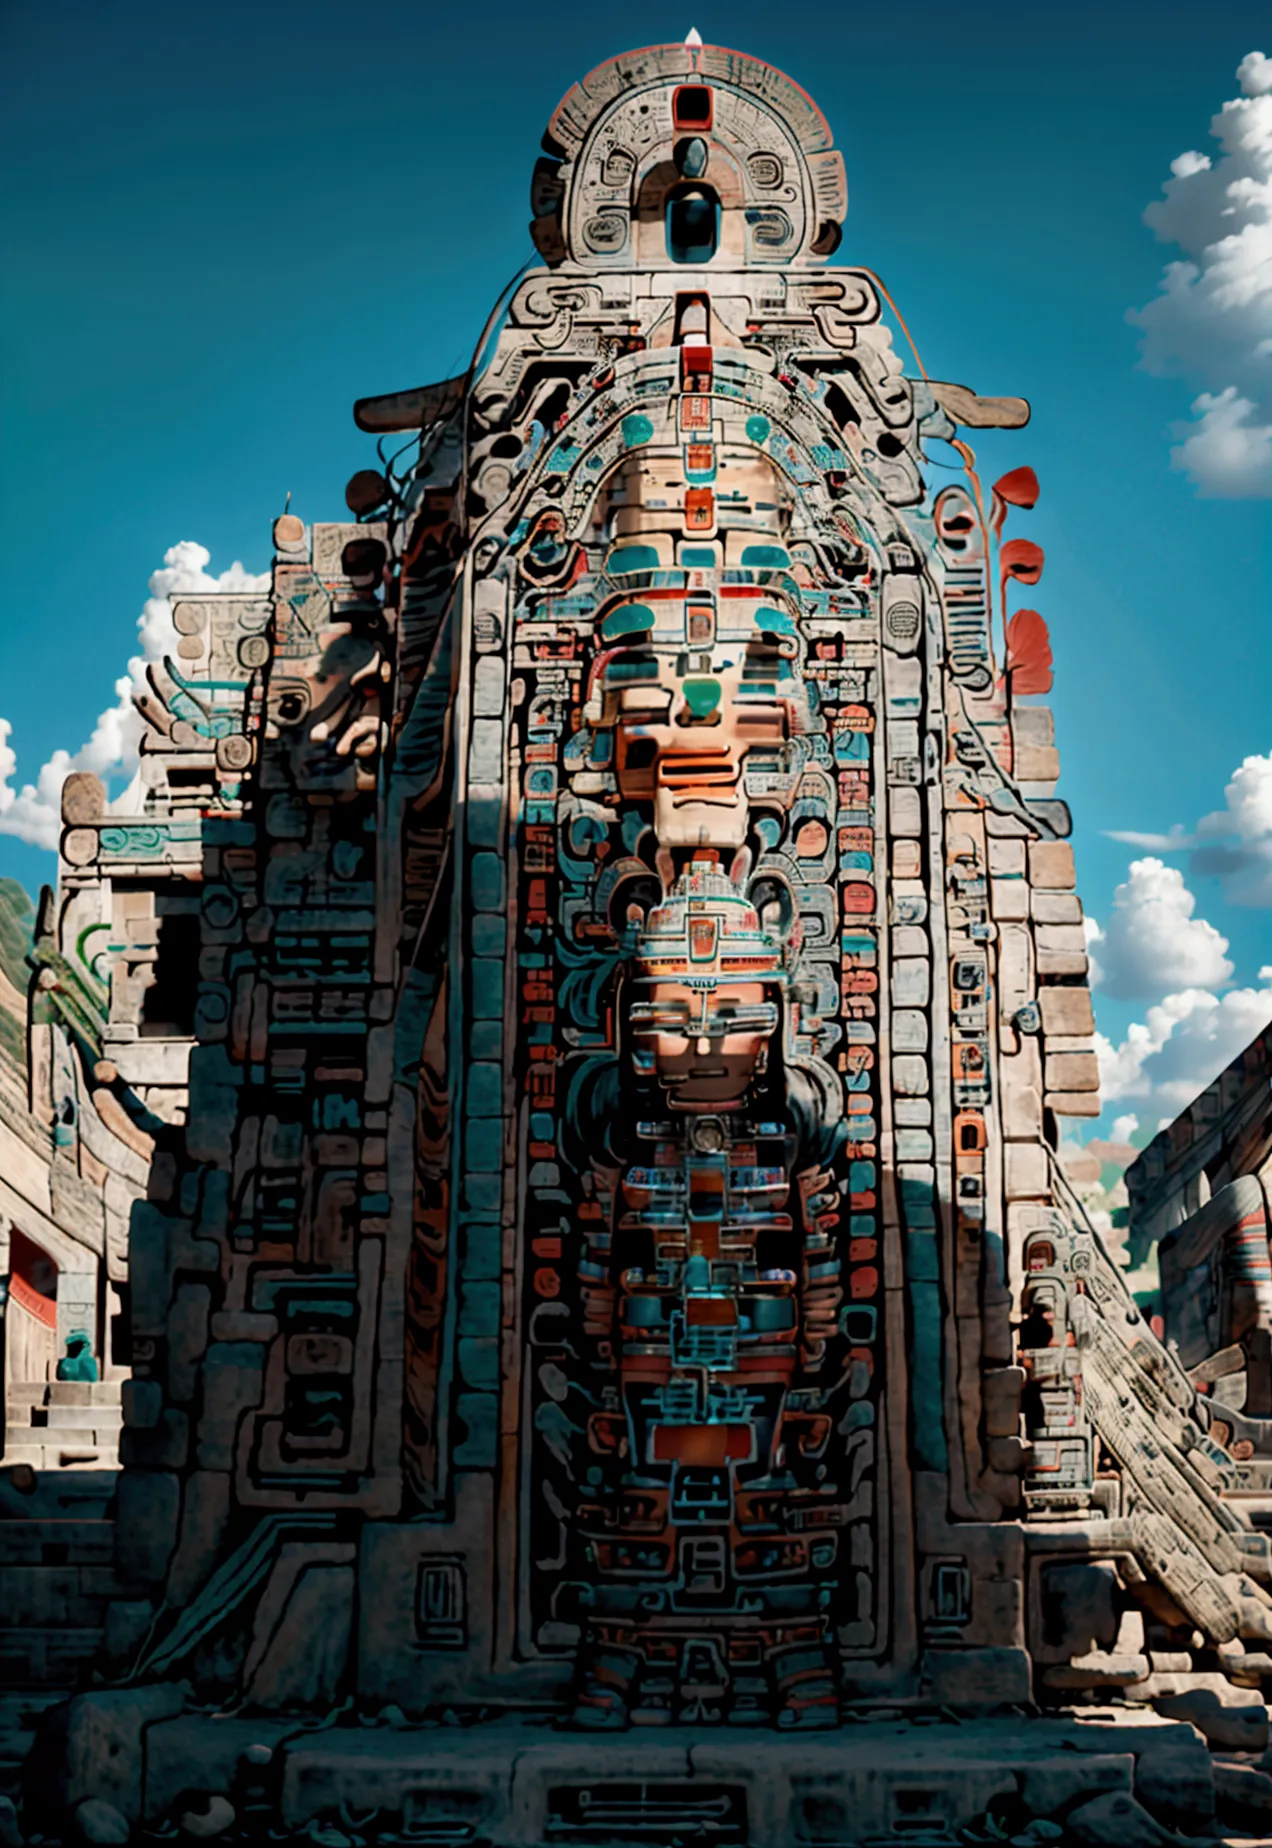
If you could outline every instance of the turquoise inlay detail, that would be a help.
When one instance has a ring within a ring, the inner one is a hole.
[[[789,567],[791,560],[786,548],[772,544],[752,544],[743,548],[740,562],[743,567],[774,569]]]
[[[762,607],[755,612],[756,625],[762,631],[787,636],[794,636],[796,632],[794,621],[787,612],[770,607]]]
[[[717,554],[713,546],[686,546],[681,547],[679,563],[685,568],[704,569],[714,569],[717,564]]]
[[[698,720],[707,719],[718,707],[722,697],[722,686],[718,680],[711,678],[686,680],[683,684],[683,695],[692,717]]]
[[[654,426],[650,418],[637,412],[624,418],[621,427],[625,445],[629,448],[641,445],[650,441],[654,434]]]
[[[661,567],[658,552],[653,546],[630,544],[615,547],[611,552],[607,561],[606,570],[610,576],[637,572],[656,571]]]
[[[658,680],[658,666],[656,660],[650,657],[612,661],[605,667],[605,679],[607,684],[625,682]]]
[[[602,637],[606,640],[613,640],[625,635],[644,633],[652,628],[655,620],[654,613],[646,606],[637,603],[624,605],[610,613],[604,620],[601,627]]]
[[[870,754],[870,746],[869,735],[863,732],[841,732],[835,737],[834,750],[834,758],[837,763],[860,762],[868,761]]]
[[[745,427],[747,437],[752,441],[759,444],[766,442],[771,432],[771,424],[768,418],[760,414],[754,414],[747,419]]]

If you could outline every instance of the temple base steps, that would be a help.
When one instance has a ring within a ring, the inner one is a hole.
[[[121,1379],[94,1382],[54,1381],[14,1382],[6,1388],[4,1467],[26,1465],[35,1470],[70,1469],[93,1471],[118,1468],[122,1422]]]
[[[1259,1809],[1272,1782],[1250,1758],[1215,1759],[1192,1726],[1128,1708],[1040,1718],[1018,1713],[960,1721],[939,1713],[847,1722],[834,1732],[796,1737],[726,1727],[639,1729],[602,1738],[563,1729],[547,1717],[507,1716],[426,1724],[359,1722],[344,1711],[331,1720],[180,1712],[180,1691],[155,1685],[82,1695],[67,1714],[67,1745],[57,1791],[42,1785],[26,1826],[51,1835],[87,1835],[86,1803],[107,1804],[135,1840],[208,1832],[229,1843],[272,1834],[320,1842],[406,1840],[441,1848],[622,1848],[628,1844],[719,1844],[721,1848],[936,1848],[1005,1841],[1133,1848],[1272,1838],[1272,1806],[1264,1824]]]

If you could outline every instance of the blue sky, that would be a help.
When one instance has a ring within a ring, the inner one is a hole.
[[[206,547],[212,572],[265,569],[270,524],[288,494],[304,518],[342,518],[344,481],[374,454],[349,417],[353,398],[445,376],[463,365],[494,297],[527,254],[527,183],[546,116],[572,80],[629,43],[702,35],[774,61],[807,87],[826,111],[846,159],[851,204],[841,258],[877,269],[906,317],[931,375],[1032,400],[1031,427],[983,442],[985,474],[1029,462],[1043,483],[1039,509],[1013,529],[1044,544],[1048,569],[1031,599],[1049,620],[1058,670],[1054,704],[1085,905],[1106,930],[1099,1024],[1115,1045],[1137,1021],[1164,1050],[1127,1054],[1112,1086],[1150,1128],[1198,1068],[1272,1003],[1222,1004],[1272,960],[1265,933],[1272,882],[1258,820],[1272,828],[1272,783],[1250,783],[1239,866],[1219,825],[1166,862],[1183,876],[1127,873],[1150,849],[1108,839],[1109,829],[1157,836],[1221,810],[1236,767],[1272,751],[1266,644],[1270,551],[1265,446],[1246,444],[1242,498],[1206,497],[1170,455],[1199,392],[1244,394],[1252,426],[1272,400],[1272,351],[1251,360],[1260,326],[1272,338],[1272,280],[1239,328],[1154,327],[1155,376],[1138,365],[1140,333],[1125,317],[1156,298],[1164,263],[1181,255],[1142,221],[1184,151],[1218,152],[1209,121],[1238,92],[1237,65],[1272,37],[1265,6],[1241,3],[1027,7],[996,4],[653,6],[623,17],[585,4],[438,9],[386,0],[366,12],[324,3],[9,5],[0,26],[0,298],[4,621],[0,628],[0,712],[12,723],[13,787],[31,781],[56,748],[77,751],[116,696],[152,574],[179,540]],[[1216,218],[1215,170],[1190,176],[1167,230]],[[0,831],[0,869],[34,886],[51,875],[51,856]],[[1146,1012],[1168,994],[1205,992],[1216,1005],[1176,1006],[1177,1028]]]

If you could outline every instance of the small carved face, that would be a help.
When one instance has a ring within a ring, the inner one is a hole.
[[[718,1110],[739,1105],[765,1061],[768,1042],[777,1025],[777,1009],[766,997],[762,982],[720,982],[706,989],[673,980],[652,983],[648,1000],[633,1008],[633,1020],[643,1065],[656,1073],[676,1107],[692,1110]]]
[[[270,681],[267,725],[272,735],[288,737],[293,773],[301,787],[315,787],[344,776],[352,760],[366,760],[378,751],[380,740],[380,708],[386,662],[377,636],[332,624],[317,636],[321,651],[306,659],[291,663],[292,672],[275,672]]]
[[[605,707],[602,722],[614,728],[614,769],[620,792],[626,800],[653,802],[655,835],[662,846],[737,847],[746,839],[749,809],[742,782],[744,761],[754,748],[780,752],[791,736],[791,701],[779,691],[784,661],[761,647],[725,645],[698,653],[659,647],[625,649],[608,661],[602,671]]]

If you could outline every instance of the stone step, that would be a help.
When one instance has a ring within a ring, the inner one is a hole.
[[[24,1465],[43,1473],[70,1469],[97,1470],[118,1470],[118,1432],[77,1431],[72,1429],[59,1431],[44,1443],[26,1442],[6,1448],[3,1461],[6,1468]],[[24,1435],[33,1438],[42,1433],[32,1432]]]
[[[68,1689],[75,1685],[81,1666],[96,1655],[101,1645],[103,1630],[101,1625],[75,1628],[34,1627],[23,1629],[0,1629],[0,1684],[11,1690],[29,1686]]]
[[[0,1520],[76,1520],[99,1521],[109,1518],[118,1485],[117,1468],[113,1462],[108,1468],[89,1470],[33,1472],[31,1468],[13,1469],[7,1459],[0,1463]]]
[[[87,1425],[95,1429],[119,1429],[123,1423],[122,1405],[67,1405],[51,1402],[47,1408],[47,1422],[50,1429],[65,1427],[82,1428]]]
[[[110,1520],[39,1518],[29,1519],[0,1519],[0,1567],[8,1569],[26,1566],[48,1566],[73,1565],[77,1567],[111,1568],[114,1558],[115,1524]]]
[[[90,1382],[53,1380],[48,1385],[48,1402],[51,1407],[75,1406],[79,1407],[120,1406],[123,1380],[114,1379],[104,1381]]]

